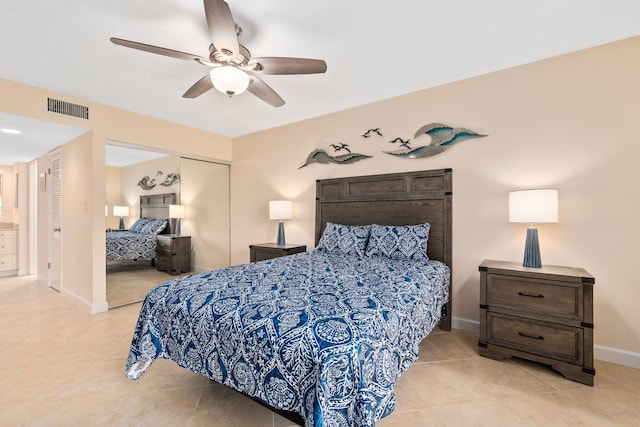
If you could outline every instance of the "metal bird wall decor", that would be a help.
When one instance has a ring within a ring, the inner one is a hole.
[[[373,128],[368,130],[363,134],[361,136],[365,138],[368,138],[374,135],[374,134],[379,136],[381,137],[383,136],[381,132],[380,133],[380,128]]]
[[[330,164],[348,164],[372,157],[367,155],[355,153],[344,154],[336,156],[332,156],[328,154],[325,150],[321,149],[316,149],[311,152],[308,156],[304,164],[297,169],[300,169],[309,165],[313,163]]]
[[[159,185],[163,186],[168,187],[175,184],[180,182],[180,173],[169,173],[163,178],[164,173],[162,171],[158,171],[153,179],[148,176],[145,176],[136,184],[145,190],[150,190]]]
[[[424,134],[430,137],[430,144],[412,148],[412,139],[399,137],[387,142],[391,144],[399,144],[400,149],[392,151],[382,151],[385,153],[399,158],[414,159],[428,157],[441,153],[450,148],[459,141],[487,136],[462,127],[455,127],[440,123],[430,123],[419,128],[414,135],[414,140]],[[308,156],[305,162],[299,169],[314,163],[329,164],[350,164],[373,156],[357,153],[353,153],[349,144],[345,143],[328,144],[337,153],[345,150],[347,154],[332,156],[323,149],[315,149]],[[384,137],[379,128],[371,128],[359,136],[369,138],[373,136]]]
[[[423,134],[429,135],[431,139],[431,144],[414,148],[410,148],[403,144],[405,148],[393,151],[385,151],[385,153],[399,157],[411,159],[429,157],[443,152],[458,142],[467,139],[485,137],[486,135],[477,133],[465,128],[459,128],[439,123],[430,123],[419,128],[413,137],[416,138]]]

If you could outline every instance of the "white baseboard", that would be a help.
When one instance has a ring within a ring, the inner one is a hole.
[[[83,299],[75,294],[62,288],[61,293],[67,300],[73,304],[78,308],[83,311],[91,314],[95,314],[108,311],[108,304],[106,301],[96,304],[92,304]]]
[[[638,353],[604,346],[596,345],[594,347],[594,358],[603,361],[626,366],[638,369],[640,369],[640,353]]]
[[[598,360],[621,365],[638,369],[640,369],[640,353],[638,353],[604,346],[596,345],[594,347],[594,358]],[[466,331],[474,333],[479,333],[479,321],[472,320],[456,317],[452,317],[452,328]]]
[[[456,317],[452,317],[452,328],[456,329],[460,329],[466,331],[475,333],[479,333],[479,321],[472,320]]]

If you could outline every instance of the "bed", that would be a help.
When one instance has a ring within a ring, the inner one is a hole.
[[[150,259],[152,260],[156,258],[157,234],[170,234],[174,228],[172,222],[169,218],[169,205],[176,203],[176,193],[167,193],[152,195],[140,196],[140,217],[127,231],[106,231],[106,260]]]
[[[134,333],[126,368],[128,378],[138,379],[157,358],[173,359],[177,364],[247,395],[302,425],[311,426],[370,426],[393,411],[395,403],[393,387],[402,373],[417,359],[420,342],[439,321],[441,329],[450,330],[451,297],[451,169],[323,180],[316,181],[316,249],[309,252],[196,274],[167,282],[150,291],[143,304]],[[427,256],[412,248],[408,257],[383,252],[388,231],[405,236],[405,232],[424,237],[425,228],[428,233]]]

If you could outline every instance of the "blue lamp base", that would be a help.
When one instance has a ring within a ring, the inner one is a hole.
[[[120,217],[119,224],[119,228],[120,230],[124,230],[124,228],[125,230],[124,221],[123,217]]]
[[[535,268],[542,268],[541,260],[537,228],[533,227],[529,227],[527,230],[525,248],[523,264],[524,267]]]
[[[284,225],[283,221],[279,221],[278,230],[277,245],[282,246],[283,246],[287,243],[285,243],[285,238]]]

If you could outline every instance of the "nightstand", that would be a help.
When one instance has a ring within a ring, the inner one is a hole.
[[[479,355],[495,359],[502,359],[514,356],[546,364],[569,379],[593,386],[595,373],[593,361],[594,344],[593,339],[593,287],[595,280],[585,269],[556,266],[544,266],[540,268],[524,268],[521,263],[485,260],[480,265],[480,324]]]
[[[178,236],[171,234],[165,234],[163,235],[157,235],[156,264],[157,271],[167,271],[169,274],[174,275],[191,271],[191,236]]]
[[[263,243],[259,244],[250,245],[250,261],[252,262],[265,260],[307,251],[306,250],[306,245],[289,244],[283,245],[278,245],[275,243]]]

